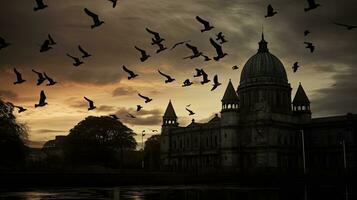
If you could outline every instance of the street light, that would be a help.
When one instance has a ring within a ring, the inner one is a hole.
[[[347,166],[346,152],[346,148],[345,141],[344,138],[340,144],[342,145],[343,152],[343,156],[344,168],[346,172]]]
[[[305,147],[304,131],[302,128],[300,131],[301,132],[302,148],[303,163],[303,167],[304,177],[306,174],[306,162]],[[307,185],[305,181],[304,188],[304,196],[305,200],[307,200]]]

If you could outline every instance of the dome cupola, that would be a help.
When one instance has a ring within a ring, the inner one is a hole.
[[[264,38],[264,36],[262,33],[262,38],[259,43],[259,47],[258,52],[249,59],[243,67],[241,75],[240,84],[250,83],[260,81],[266,81],[286,83],[288,82],[286,72],[284,67],[281,61],[275,56],[269,52],[268,45]]]
[[[265,111],[270,111],[274,113],[291,113],[291,89],[284,66],[280,60],[269,51],[268,47],[268,43],[265,39],[263,33],[259,45],[258,52],[250,58],[248,60],[244,66],[241,73],[240,84],[237,91],[240,101],[239,105],[241,113],[253,113],[262,108],[263,105]]]

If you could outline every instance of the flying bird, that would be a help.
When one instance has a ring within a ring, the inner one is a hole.
[[[112,2],[113,9],[114,7],[115,9],[117,2],[117,0],[110,0],[108,1]]]
[[[88,111],[92,110],[96,108],[96,106],[94,106],[94,102],[86,97],[83,98],[87,101],[88,101],[88,106],[89,104]]]
[[[200,31],[202,32],[209,31],[215,27],[213,26],[211,26],[209,22],[205,20],[198,16],[196,16],[196,20],[201,23],[204,27],[205,28]]]
[[[336,22],[333,22],[334,24],[339,26],[344,27],[348,30],[351,30],[357,28],[357,25],[349,25]]]
[[[175,79],[168,75],[163,73],[159,70],[158,69],[159,74],[165,77],[166,77],[165,83],[169,83],[174,81]]]
[[[73,66],[79,67],[78,66],[80,65],[84,63],[85,62],[81,61],[78,57],[75,57],[67,53],[66,55],[74,60]]]
[[[45,52],[53,48],[50,46],[50,40],[46,39],[41,46],[40,51],[41,52]]]
[[[227,53],[223,53],[222,46],[218,44],[211,38],[210,37],[210,42],[212,45],[216,50],[217,56],[215,57],[214,58],[215,61],[218,61],[227,55],[228,55]]]
[[[220,33],[216,34],[216,38],[217,36],[216,40],[220,42],[220,44],[222,44],[228,42],[225,38],[225,37],[222,32],[218,32]]]
[[[118,117],[114,114],[112,114],[108,116],[110,116],[110,117],[116,120],[118,120],[120,118]]]
[[[52,86],[56,84],[58,82],[55,81],[45,73],[44,74],[44,75],[48,82],[47,86]]]
[[[166,47],[161,43],[154,43],[159,46],[159,48],[156,52],[156,53],[160,53],[160,52],[165,50],[168,48]]]
[[[158,44],[164,41],[166,39],[162,38],[161,38],[160,34],[157,32],[153,31],[148,28],[146,28],[146,31],[153,35],[154,37],[153,39],[152,37],[152,42],[151,44],[153,45]]]
[[[203,75],[202,73],[203,69],[201,69],[195,68],[196,74],[192,77],[199,77]]]
[[[203,54],[200,56],[204,57],[204,61],[206,62],[212,60],[212,59],[207,56]]]
[[[147,59],[151,56],[147,54],[145,50],[141,49],[136,46],[135,45],[135,49],[139,51],[141,54],[141,56],[140,61],[143,62],[147,60]]]
[[[86,14],[92,18],[94,24],[92,25],[91,26],[92,29],[101,25],[105,22],[100,20],[98,15],[92,12],[86,8],[84,10]]]
[[[267,16],[266,14],[265,18],[275,16],[273,15],[277,14],[276,10],[275,12],[274,9],[270,3],[267,8]]]
[[[297,71],[300,66],[299,67],[298,62],[295,62],[293,66],[292,67],[294,73],[297,72]]]
[[[308,11],[309,11],[313,9],[315,9],[320,6],[322,5],[318,4],[317,4],[315,0],[307,0],[308,4],[309,7],[304,9],[306,13]]]
[[[306,43],[306,47],[304,48],[310,49],[310,52],[313,53],[315,49],[315,47],[312,43],[308,42],[304,42],[305,45]]]
[[[191,105],[192,104],[188,104],[187,106],[186,104],[186,107],[190,107]]]
[[[173,45],[170,50],[172,50],[177,47],[177,46],[182,45],[188,42],[190,42],[190,40],[185,41],[179,42]]]
[[[35,71],[37,70],[32,69],[33,72],[37,74],[38,77],[37,82],[37,86],[42,84],[46,79],[43,75],[42,73]]]
[[[182,87],[187,87],[193,84],[193,82],[192,82],[188,79],[186,79],[183,83]]]
[[[18,108],[18,113],[21,113],[26,111],[27,109],[24,108],[20,106],[15,106],[13,107]]]
[[[48,38],[50,46],[51,45],[56,45],[57,44],[54,40],[50,34],[48,34]]]
[[[186,43],[186,47],[190,49],[191,49],[191,50],[193,54],[193,55],[185,57],[184,59],[190,58],[191,59],[201,56],[203,53],[198,50],[198,48],[192,45]]]
[[[83,54],[82,57],[82,58],[86,58],[91,56],[88,52],[83,49],[79,44],[78,47],[79,51]]]
[[[236,65],[235,65],[231,68],[234,70],[238,70],[240,68]]]
[[[185,109],[189,112],[189,115],[194,115],[195,113],[191,110],[186,107]]]
[[[39,10],[44,9],[49,6],[47,5],[45,5],[43,1],[44,0],[36,0],[36,7],[34,7],[34,11],[38,11]]]
[[[139,112],[143,107],[141,105],[137,105],[137,107],[136,111]]]
[[[221,83],[219,83],[218,79],[218,75],[215,75],[214,77],[214,81],[213,79],[214,83],[213,86],[211,90],[212,91],[216,89],[217,87],[221,85]]]
[[[201,70],[202,76],[203,76],[203,80],[201,82],[202,85],[207,83],[211,81],[208,79],[208,77],[207,73],[205,73],[205,72],[202,68]]]
[[[9,46],[11,44],[7,42],[7,40],[6,42],[4,38],[0,37],[0,50]]]
[[[137,76],[139,75],[137,74],[136,74],[132,71],[125,67],[127,66],[123,65],[123,70],[129,74],[128,79],[129,80],[135,78]]]
[[[16,84],[14,85],[19,84],[20,84],[26,81],[26,79],[25,81],[22,77],[22,74],[20,72],[19,73],[15,67],[14,69],[13,69],[16,75],[16,81],[12,84]]]
[[[142,95],[139,93],[138,92],[139,97],[143,98],[145,101],[145,103],[148,103],[152,101],[153,99],[150,98]]]
[[[46,96],[43,90],[40,92],[40,96],[39,103],[37,104],[35,104],[35,108],[40,107],[42,107],[48,104],[46,101]]]
[[[304,36],[306,36],[311,33],[310,32],[309,30],[305,30],[304,32]]]

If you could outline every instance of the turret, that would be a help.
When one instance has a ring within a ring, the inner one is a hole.
[[[169,167],[169,160],[168,158],[170,154],[170,129],[178,126],[177,120],[177,116],[170,100],[165,112],[163,116],[163,122],[162,126],[160,142],[161,160],[161,168],[164,169],[168,169]]]
[[[173,127],[178,126],[177,120],[177,116],[171,102],[171,100],[170,100],[163,117],[163,125],[161,126],[168,126]]]
[[[292,103],[293,107],[293,111],[295,115],[297,115],[302,118],[307,120],[311,119],[310,101],[309,100],[301,84],[300,82],[296,93]]]
[[[222,120],[222,125],[233,125],[237,123],[238,123],[239,100],[238,96],[235,90],[231,81],[230,79],[226,89],[223,97],[221,101],[222,103],[222,108],[221,112]]]
[[[238,141],[237,136],[237,126],[239,123],[239,98],[232,83],[230,79],[222,99],[221,122],[221,134],[220,138],[221,142],[221,155],[222,165],[224,169],[231,170],[233,169],[237,162],[237,157],[235,152],[234,152],[237,148]]]

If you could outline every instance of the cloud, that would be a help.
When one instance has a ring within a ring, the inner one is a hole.
[[[143,109],[137,113],[135,109],[131,108],[128,109],[122,107],[118,109],[118,110],[115,114],[119,117],[122,122],[127,124],[134,125],[160,125],[162,122],[162,111],[158,109],[154,109],[150,110]],[[135,116],[137,118],[133,118],[127,117],[128,113],[129,113]]]
[[[8,100],[16,100],[18,97],[18,95],[14,92],[10,90],[0,90],[0,98],[2,98]]]
[[[68,132],[64,130],[60,130],[48,129],[37,129],[32,131],[34,131],[34,132],[42,134],[53,133],[61,133]]]
[[[116,110],[116,107],[114,106],[101,105],[103,106],[98,106],[100,107],[96,108],[96,111],[103,112],[112,112]]]
[[[112,94],[112,96],[125,96],[134,94],[138,93],[138,91],[129,86],[125,86],[127,87],[119,87],[114,90]]]
[[[335,84],[325,88],[318,89],[312,97],[312,101],[311,105],[312,111],[317,110],[319,111],[320,115],[326,115],[345,114],[349,112],[357,113],[357,104],[356,106],[357,99],[357,95],[354,95],[357,90],[356,80],[355,78],[357,74],[357,69],[353,68],[346,73],[341,73],[334,76]]]

